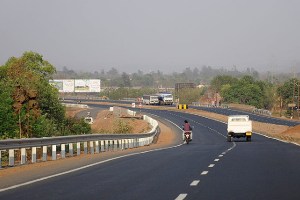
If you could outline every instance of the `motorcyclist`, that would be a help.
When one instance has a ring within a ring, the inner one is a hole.
[[[187,131],[192,131],[192,128],[187,120],[184,120],[184,123],[183,130],[189,132]]]
[[[192,133],[192,128],[188,121],[186,120],[184,120],[183,131],[184,132],[183,137],[183,141],[184,139],[184,134],[190,134],[190,138],[192,141],[192,136],[191,131]]]

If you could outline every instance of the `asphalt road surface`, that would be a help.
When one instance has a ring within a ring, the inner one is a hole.
[[[202,110],[219,114],[226,115],[226,116],[233,115],[249,115],[249,117],[251,120],[265,123],[270,123],[280,125],[292,126],[299,125],[300,123],[299,121],[295,121],[284,119],[277,118],[271,117],[265,115],[261,115],[249,112],[238,110],[234,110],[225,108],[211,107],[204,107],[190,106],[195,109]]]
[[[193,140],[189,145],[183,144],[168,148],[117,159],[77,171],[6,191],[0,192],[0,199],[29,199],[33,200],[48,199],[119,199],[123,200],[144,199],[154,200],[183,199],[222,199],[239,200],[268,199],[272,200],[279,199],[300,199],[299,187],[300,175],[300,146],[285,143],[258,135],[254,135],[251,142],[245,142],[245,139],[234,139],[234,142],[226,142],[226,124],[190,114],[156,110],[147,110],[147,112],[168,120],[178,126],[178,137],[181,137],[181,127],[185,118],[194,126]]]

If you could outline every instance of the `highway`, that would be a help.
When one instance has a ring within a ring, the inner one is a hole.
[[[154,200],[207,199],[228,199],[233,200],[252,199],[300,199],[299,187],[300,173],[300,147],[264,137],[256,134],[252,138],[252,142],[247,142],[243,139],[235,139],[232,143],[226,142],[226,124],[198,116],[170,111],[152,110],[142,110],[162,119],[165,119],[173,123],[177,128],[176,134],[181,137],[180,127],[187,118],[194,127],[193,140],[189,145],[180,143],[169,148],[142,153],[105,162],[77,171],[5,191],[0,192],[0,199],[29,199],[33,200],[44,199],[119,199],[123,200],[144,199]]]
[[[277,118],[271,117],[264,115],[255,114],[255,113],[238,110],[232,109],[216,107],[208,107],[200,106],[202,107],[196,106],[189,106],[189,107],[194,109],[206,111],[228,116],[231,115],[238,115],[236,114],[243,115],[249,115],[250,120],[266,123],[276,124],[279,125],[292,126],[299,125],[300,123],[299,121],[295,121],[291,120]],[[133,103],[131,101],[111,100],[94,100],[78,99],[83,103],[87,101],[90,102],[106,102],[120,104],[129,104]],[[175,107],[173,106],[175,105],[171,106],[169,107]],[[68,99],[71,100],[75,100],[73,99]]]

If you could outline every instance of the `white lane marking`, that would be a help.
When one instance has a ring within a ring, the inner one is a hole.
[[[192,186],[197,186],[199,184],[200,180],[195,180],[189,185]]]
[[[227,153],[225,152],[221,153],[224,155]]]
[[[215,164],[211,164],[207,167],[211,168],[215,166]]]
[[[216,162],[217,162],[220,160],[218,159],[213,160]]]
[[[288,143],[293,144],[299,146],[300,146],[300,144],[293,142],[282,140],[278,138],[273,137],[265,135],[261,133],[256,132],[254,133],[264,137],[275,140],[285,143]]]
[[[203,175],[207,175],[208,173],[208,171],[204,171],[200,174]]]
[[[174,200],[182,200],[186,198],[187,194],[181,194]]]
[[[70,170],[52,175],[44,177],[30,181],[15,185],[11,186],[6,188],[0,189],[0,192],[2,192],[13,189],[18,188],[23,186],[32,184],[38,182],[42,181],[56,177],[68,174],[74,172],[84,169],[101,164],[105,163],[122,158],[128,157],[136,155],[143,154],[156,151],[164,150],[174,148],[181,146],[183,145],[181,144],[178,145],[164,148],[155,149],[141,152],[140,152],[129,154],[124,155],[113,158],[101,161],[91,164],[81,167]]]
[[[223,157],[223,155],[219,155],[218,157]]]

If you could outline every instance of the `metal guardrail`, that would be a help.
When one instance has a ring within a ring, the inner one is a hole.
[[[202,104],[199,102],[192,102],[193,107],[194,106],[203,107],[212,107],[225,108],[229,108],[229,106],[225,104],[223,105],[217,106],[210,104]],[[252,110],[252,112],[258,114],[263,115],[272,116],[272,112],[268,110],[262,109],[258,109],[256,108]]]
[[[217,108],[215,107],[222,108],[228,108],[230,107],[226,104],[220,105],[218,106],[210,104],[202,104],[199,102],[192,102],[192,106],[204,107],[208,107]]]
[[[74,136],[62,136],[58,137],[40,138],[18,139],[16,139],[0,140],[0,150],[14,149],[23,148],[37,147],[44,146],[57,145],[64,144],[81,142],[94,141],[108,140],[125,139],[134,139],[151,137],[156,134],[156,130],[154,132],[142,134],[89,134]]]
[[[258,108],[254,109],[253,108],[252,112],[258,114],[263,115],[272,116],[272,112],[268,110],[260,109],[256,109]]]
[[[89,108],[89,106],[84,104],[75,104],[67,103],[63,103],[61,104],[67,107],[71,107],[84,108]]]
[[[52,156],[51,160],[56,160],[58,156],[57,147],[59,147],[59,156],[62,158],[70,157],[74,156],[75,150],[76,148],[76,154],[80,156],[82,149],[85,154],[92,154],[107,151],[113,150],[113,151],[139,147],[140,146],[150,145],[153,141],[158,131],[158,122],[152,118],[148,116],[144,115],[143,119],[152,125],[152,129],[150,132],[141,134],[90,134],[71,136],[50,137],[44,138],[16,139],[0,140],[0,168],[2,167],[2,163],[1,156],[2,152],[8,152],[8,166],[15,166],[15,155],[16,151],[20,151],[20,163],[21,165],[29,163],[36,163],[38,159],[42,161],[48,161],[48,148],[52,152],[51,155]],[[37,158],[37,150],[42,149],[41,157]],[[30,153],[31,161],[27,160],[28,153],[29,155]]]

